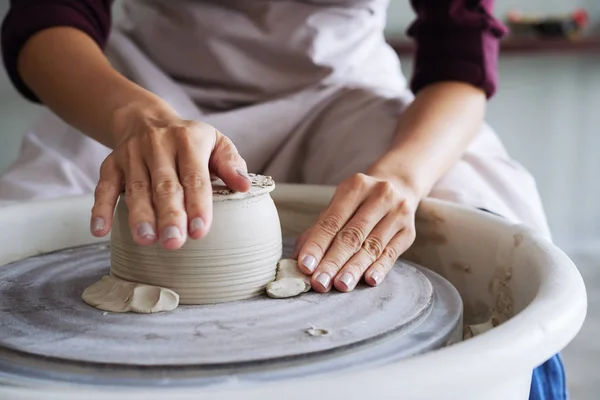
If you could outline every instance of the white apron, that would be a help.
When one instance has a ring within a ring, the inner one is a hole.
[[[106,52],[115,68],[132,80],[168,101],[186,119],[200,119],[211,124],[231,138],[252,171],[273,176],[277,181],[336,184],[354,173],[363,172],[389,148],[400,115],[413,98],[402,75],[397,56],[384,40],[387,0],[173,0],[124,0],[126,17],[113,31]],[[48,110],[24,137],[20,157],[0,179],[0,202],[72,196],[93,192],[99,173],[99,166],[110,151],[64,123]],[[515,222],[524,222],[549,237],[549,231],[535,183],[527,171],[510,158],[494,132],[486,124],[460,160],[434,187],[431,196],[491,211]]]

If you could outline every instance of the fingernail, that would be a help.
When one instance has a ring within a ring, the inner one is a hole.
[[[306,255],[302,260],[302,265],[309,270],[310,273],[314,272],[315,269],[317,265],[317,261],[315,257],[311,255]]]
[[[383,275],[380,271],[376,270],[371,273],[371,277],[377,286],[383,279]]]
[[[354,284],[354,278],[351,274],[346,272],[347,273],[342,274],[342,275],[339,280],[346,286],[346,290],[349,290],[353,288]]]
[[[163,230],[161,239],[163,243],[171,239],[179,239],[181,236],[180,230],[177,227],[173,226],[168,226]]]
[[[236,169],[237,174],[243,177],[249,181],[251,181],[250,177],[247,171],[240,169]]]
[[[156,236],[154,229],[150,223],[146,222],[142,223],[138,226],[137,233],[140,238],[146,238],[144,239],[152,238]]]
[[[97,217],[93,219],[92,224],[92,231],[95,232],[99,232],[104,230],[105,228],[105,222],[103,218]]]
[[[316,282],[320,283],[326,290],[329,286],[330,280],[331,280],[330,276],[326,273],[321,273],[315,278]]]
[[[190,224],[190,232],[192,233],[199,230],[203,229],[205,225],[205,223],[203,219],[199,217],[192,219],[191,223]]]

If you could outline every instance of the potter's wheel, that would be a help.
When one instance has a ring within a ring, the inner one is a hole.
[[[150,315],[105,313],[87,306],[81,299],[82,290],[108,272],[110,260],[107,246],[96,244],[37,256],[2,267],[0,273],[0,382],[25,385],[32,382],[121,386],[213,385],[232,381],[265,381],[343,369],[363,368],[392,362],[458,341],[462,336],[462,303],[456,290],[437,274],[409,263],[399,262],[381,285],[375,289],[360,285],[351,295],[334,292],[324,295],[312,292],[293,299],[280,300],[258,297],[247,301],[205,306],[181,306],[173,312]],[[286,240],[283,254],[291,252],[291,242]]]

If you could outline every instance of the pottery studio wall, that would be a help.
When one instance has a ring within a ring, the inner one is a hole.
[[[487,120],[502,138],[510,153],[533,173],[537,181],[556,242],[566,250],[593,245],[600,239],[600,180],[596,177],[600,169],[600,114],[597,109],[600,104],[600,51],[597,56],[552,54],[536,55],[501,55],[499,64],[500,76],[500,86],[497,95],[489,104]],[[592,21],[591,31],[600,34],[600,0],[496,0],[495,15],[504,19],[508,11],[515,8],[525,12],[567,13],[578,7],[584,7],[589,11]],[[391,0],[387,29],[390,34],[402,34],[413,18],[408,0]],[[402,57],[404,73],[410,75],[412,60],[408,57]]]
[[[500,62],[501,87],[489,106],[487,119],[499,134],[514,157],[532,171],[537,180],[556,241],[562,247],[568,249],[600,240],[600,181],[596,175],[600,168],[600,157],[596,156],[600,148],[600,113],[596,110],[600,100],[600,56],[564,55],[547,54],[538,56],[522,55],[502,55]],[[22,134],[40,109],[20,98],[9,84],[5,74],[0,73],[0,171],[4,170],[16,156]],[[586,7],[593,18],[600,19],[600,1],[594,0],[496,0],[496,15],[503,18],[509,9],[518,8],[524,11],[568,12],[577,7]],[[388,32],[402,34],[413,18],[408,0],[391,0]],[[411,58],[403,57],[403,70],[408,76],[411,72]],[[0,16],[5,16],[8,1],[1,1]]]

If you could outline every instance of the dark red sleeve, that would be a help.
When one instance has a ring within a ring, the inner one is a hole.
[[[51,27],[64,26],[76,28],[86,33],[103,48],[105,44],[111,27],[111,10],[112,0],[11,0],[9,11],[2,24],[2,46],[3,60],[9,76],[17,90],[28,99],[39,103],[38,98],[27,86],[21,78],[17,69],[17,59],[20,51],[28,39],[37,32]]]
[[[508,32],[506,27],[493,16],[494,0],[410,0],[417,17],[406,33],[417,42],[414,71],[411,83],[412,90],[416,93],[430,83],[448,80],[466,82],[484,90],[488,98],[492,97],[496,91],[498,79],[497,65],[500,39]]]

